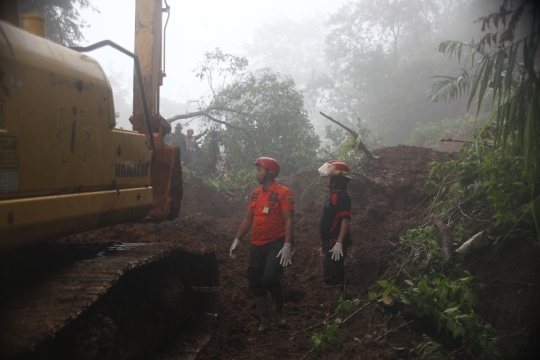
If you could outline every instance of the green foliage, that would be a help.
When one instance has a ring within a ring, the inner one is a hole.
[[[453,77],[445,76],[434,84],[431,94],[432,101],[449,100],[455,99],[463,93],[469,93],[468,108],[476,103],[476,113],[479,114],[483,102],[490,101],[495,108],[484,129],[492,125],[494,145],[505,151],[517,151],[517,156],[522,156],[523,170],[534,193],[534,187],[540,177],[540,170],[537,163],[540,153],[540,100],[538,96],[540,89],[540,71],[536,65],[539,50],[540,34],[540,27],[537,20],[540,10],[537,1],[527,0],[511,2],[505,0],[501,2],[500,12],[481,17],[478,21],[482,24],[482,31],[490,30],[477,42],[464,43],[457,41],[446,41],[440,44],[439,52],[454,56],[465,64],[461,75]],[[521,35],[519,41],[515,39],[517,33]]]
[[[538,189],[533,192],[525,174],[523,158],[515,147],[507,146],[507,152],[495,147],[493,127],[487,128],[476,136],[476,142],[465,145],[457,158],[443,163],[433,163],[426,188],[433,196],[431,211],[442,219],[452,233],[454,244],[460,243],[474,234],[484,232],[489,241],[500,248],[504,241],[540,238],[535,214],[538,214]],[[478,304],[478,297],[483,294],[484,285],[476,282],[472,276],[457,265],[446,263],[439,241],[439,236],[434,226],[427,225],[408,231],[401,239],[399,250],[405,258],[395,279],[378,281],[383,290],[379,296],[393,295],[406,305],[408,313],[417,318],[428,318],[441,333],[446,334],[446,345],[463,346],[476,357],[488,359],[508,357],[523,344],[518,341],[502,350],[500,345],[503,336],[480,318],[475,310]],[[439,351],[437,346],[426,340],[419,346],[423,352]],[[372,292],[369,299],[376,300],[378,296]],[[530,193],[536,194],[532,199]]]
[[[352,308],[358,306],[360,302],[359,299],[357,299],[347,300],[342,297],[335,311],[338,315],[339,314],[345,313],[351,311]]]
[[[409,255],[401,269],[403,281],[399,288],[390,281],[382,280],[377,282],[383,289],[383,296],[392,295],[407,306],[407,312],[417,319],[428,318],[436,327],[437,331],[446,334],[447,338],[452,339],[449,343],[454,343],[467,348],[470,352],[483,359],[502,358],[498,345],[501,336],[490,326],[481,320],[475,311],[478,301],[471,285],[478,289],[482,289],[483,285],[476,283],[473,276],[457,267],[451,267],[444,263],[444,258],[438,242],[435,229],[431,226],[427,226],[408,231],[401,240],[400,251]]]
[[[325,321],[323,325],[323,332],[319,333],[314,333],[310,339],[310,342],[314,348],[316,353],[319,354],[325,349],[327,345],[341,346],[343,342],[343,338],[340,336],[338,328],[341,323],[341,319],[337,318],[339,319]]]
[[[455,136],[461,133],[464,134],[472,134],[477,127],[482,125],[482,121],[478,121],[475,117],[468,115],[455,119],[446,119],[436,122],[427,123],[427,124],[416,123],[417,127],[411,131],[411,135],[407,145],[436,148],[440,143],[441,139],[448,136]]]
[[[343,321],[341,318],[338,317],[328,320],[323,323],[323,328],[322,332],[313,334],[310,339],[310,342],[313,347],[316,354],[320,355],[327,345],[342,346],[343,340],[339,332],[339,328]],[[344,314],[351,311],[353,307],[357,307],[360,302],[358,299],[348,300],[344,299],[342,295],[338,306],[335,311],[335,315]]]
[[[422,336],[423,340],[419,344],[414,347],[418,355],[423,358],[432,357],[432,356],[440,358],[446,358],[449,353],[444,347],[444,346],[433,339],[424,334]]]
[[[218,135],[223,146],[227,170],[231,175],[243,170],[251,170],[256,159],[262,156],[275,158],[280,164],[281,169],[280,176],[285,176],[295,173],[299,170],[311,167],[316,157],[316,153],[320,143],[308,118],[302,95],[291,78],[269,70],[263,69],[252,72],[245,70],[248,60],[223,53],[218,49],[213,53],[206,53],[206,60],[197,76],[209,80],[212,93],[204,102],[211,116],[235,127],[221,128]],[[216,72],[228,81],[216,87],[217,78],[213,77]]]
[[[527,180],[524,160],[518,148],[507,146],[506,151],[493,147],[494,142],[491,129],[487,128],[476,143],[466,145],[460,153],[459,159],[440,164],[434,162],[426,188],[436,194],[432,207],[434,213],[448,218],[450,223],[456,228],[469,228],[472,234],[490,227],[495,227],[490,233],[492,241],[497,243],[509,238],[528,238],[540,240],[540,233],[537,228],[540,190]]]
[[[529,239],[540,243],[540,231],[538,215],[540,211],[539,170],[537,164],[540,136],[538,91],[538,71],[533,65],[540,33],[537,29],[527,29],[528,35],[514,43],[514,34],[520,33],[518,25],[526,9],[538,11],[531,1],[526,0],[516,3],[518,7],[511,12],[508,1],[502,1],[501,11],[479,19],[484,27],[505,27],[501,32],[494,31],[487,34],[478,42],[445,42],[440,45],[439,51],[470,63],[471,68],[466,68],[460,76],[452,78],[445,76],[433,86],[432,100],[451,100],[469,91],[469,107],[475,103],[478,116],[487,100],[494,110],[483,127],[475,132],[475,141],[464,145],[458,158],[442,163],[433,163],[426,189],[433,194],[431,213],[442,219],[452,233],[454,244],[460,243],[474,234],[481,234],[500,249],[505,241]],[[384,280],[379,282],[383,290],[381,295],[392,294],[406,306],[406,311],[416,318],[429,319],[444,337],[442,342],[448,347],[461,347],[478,359],[514,358],[521,343],[498,332],[480,318],[476,310],[484,285],[476,282],[472,276],[457,265],[446,263],[438,240],[439,236],[434,227],[426,225],[409,231],[401,240],[400,249],[404,259],[394,283]],[[417,348],[424,353],[440,352],[440,346],[426,338]],[[377,299],[377,294],[370,294],[370,298]],[[503,337],[506,346],[502,349]]]
[[[75,46],[85,38],[80,30],[89,26],[85,21],[81,19],[77,8],[91,8],[95,11],[99,12],[96,8],[92,6],[90,0],[19,0],[21,14],[29,12],[33,12],[45,17],[47,33],[47,38],[52,41],[65,46]]]

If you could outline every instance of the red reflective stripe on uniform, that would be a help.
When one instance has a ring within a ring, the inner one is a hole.
[[[333,193],[331,197],[331,201],[334,206],[338,205],[337,204],[338,193],[337,195],[337,193]]]
[[[340,218],[345,217],[350,217],[351,215],[350,211],[342,211],[338,213],[337,213],[336,217]]]
[[[350,218],[350,211],[341,211],[343,212],[337,213],[331,228],[330,231],[331,232],[332,232],[337,229],[336,228],[341,218],[346,217]]]

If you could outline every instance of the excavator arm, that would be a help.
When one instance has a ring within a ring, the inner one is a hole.
[[[145,89],[146,99],[142,99],[138,81],[134,82],[133,101],[134,106],[133,115],[130,120],[135,131],[148,135],[145,124],[143,104],[148,104],[152,126],[152,135],[155,147],[152,165],[152,183],[154,190],[154,201],[152,209],[146,219],[148,221],[160,221],[173,219],[177,217],[180,209],[180,202],[182,198],[182,177],[180,161],[180,151],[178,147],[171,147],[164,144],[163,137],[171,131],[171,126],[159,113],[160,86],[162,86],[165,74],[162,68],[163,58],[163,47],[162,14],[169,11],[169,7],[162,8],[162,0],[136,0],[135,29],[135,52],[138,56],[141,69],[142,79]]]

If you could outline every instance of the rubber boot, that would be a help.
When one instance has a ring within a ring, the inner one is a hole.
[[[269,329],[270,325],[270,318],[268,302],[267,298],[267,294],[263,294],[265,295],[255,297],[255,300],[257,312],[261,322],[259,327],[258,330],[261,331],[265,331]]]
[[[327,304],[330,314],[334,314],[334,313],[337,308],[339,304],[340,299],[344,292],[344,285],[342,284],[338,285],[326,286]]]
[[[285,325],[287,321],[286,315],[284,309],[284,302],[283,289],[280,283],[279,285],[274,286],[271,290],[272,297],[274,301],[277,321],[279,325]]]

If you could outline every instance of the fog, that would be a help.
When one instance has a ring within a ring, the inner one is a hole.
[[[227,1],[213,0],[184,1],[176,0],[168,0],[171,11],[167,32],[166,57],[166,70],[167,76],[161,89],[162,104],[161,113],[166,117],[183,112],[196,110],[196,103],[192,103],[187,107],[188,101],[196,101],[208,90],[206,84],[195,78],[194,70],[202,63],[204,51],[211,51],[217,47],[228,53],[243,55],[245,46],[252,42],[256,29],[262,25],[276,18],[283,17],[299,20],[319,15],[322,24],[329,13],[335,11],[344,0],[327,1],[323,0],[231,0]],[[106,39],[111,40],[131,51],[134,46],[134,30],[135,4],[134,0],[92,0],[91,4],[98,9],[100,13],[87,9],[80,10],[81,17],[91,26],[83,30],[87,45]],[[131,112],[132,76],[132,60],[113,50],[101,49],[88,54],[100,62],[113,84],[117,111],[121,115],[119,126],[132,128],[124,114]],[[164,13],[164,24],[167,17]]]
[[[188,1],[168,0],[171,12],[167,33],[166,56],[166,76],[161,92],[161,114],[165,117],[198,110],[198,100],[209,92],[207,83],[196,78],[194,70],[200,66],[205,52],[220,48],[223,52],[246,57],[250,62],[250,70],[265,67],[292,77],[304,94],[306,107],[316,132],[323,141],[326,136],[325,128],[329,123],[317,113],[322,110],[351,127],[368,129],[373,138],[378,137],[387,145],[406,142],[412,129],[419,125],[465,115],[465,98],[449,104],[428,102],[425,95],[435,80],[433,76],[455,74],[460,71],[459,63],[435,52],[439,43],[448,39],[466,41],[480,36],[479,27],[472,22],[498,8],[498,2],[489,0],[441,0],[433,2],[424,1],[387,4],[373,0],[354,1],[296,0],[238,0],[224,1],[214,0]],[[100,13],[87,9],[81,10],[81,16],[90,26],[83,31],[87,44],[109,39],[133,51],[134,33],[134,0],[91,0]],[[132,128],[127,119],[131,113],[132,81],[132,60],[113,50],[102,49],[90,54],[100,62],[111,80],[120,127]],[[182,122],[200,128],[202,124],[197,118]]]

